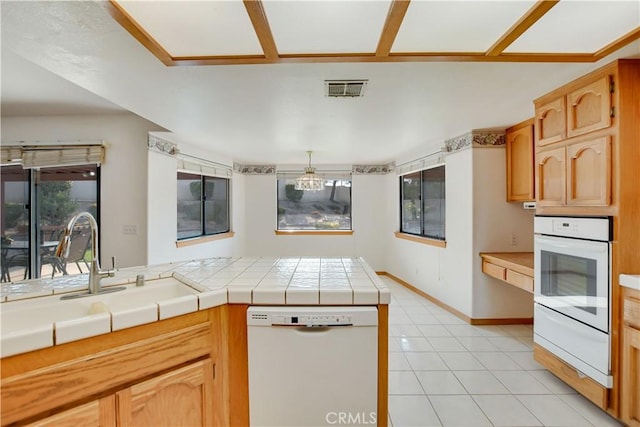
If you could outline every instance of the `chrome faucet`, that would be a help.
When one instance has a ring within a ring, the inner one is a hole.
[[[101,289],[101,279],[105,277],[114,277],[114,270],[101,271],[99,261],[99,255],[98,250],[99,244],[97,223],[94,217],[88,212],[80,212],[72,217],[65,229],[56,250],[56,257],[63,258],[68,258],[71,241],[71,235],[74,227],[77,220],[83,217],[87,219],[91,228],[91,255],[88,288],[88,292],[81,294],[73,294],[62,296],[63,299],[83,297],[103,293],[113,292],[126,289],[124,287]]]

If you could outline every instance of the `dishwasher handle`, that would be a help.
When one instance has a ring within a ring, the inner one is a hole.
[[[338,324],[340,325],[325,324],[272,324],[272,327],[285,328],[293,328],[300,331],[305,332],[324,331],[335,328],[353,327],[352,323],[348,324]]]

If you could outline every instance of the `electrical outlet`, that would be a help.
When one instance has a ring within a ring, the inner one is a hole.
[[[123,234],[128,235],[137,235],[137,225],[133,224],[134,225],[130,225],[132,224],[126,225],[127,224],[123,225]]]
[[[517,246],[518,244],[518,239],[516,234],[512,233],[511,236],[511,245],[513,246]]]

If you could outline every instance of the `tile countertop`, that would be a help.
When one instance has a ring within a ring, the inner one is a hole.
[[[166,301],[168,315],[162,316],[163,308],[152,303],[124,312],[103,312],[37,326],[25,324],[23,329],[2,320],[2,333],[0,337],[0,356],[4,357],[102,334],[228,303],[259,305],[365,305],[386,304],[390,303],[390,291],[363,258],[308,258],[289,257],[285,258],[215,258],[121,269],[117,270],[114,277],[102,279],[102,287],[134,283],[138,274],[144,274],[147,286],[153,286],[153,280],[175,276],[197,288],[201,293]],[[39,297],[87,290],[88,274],[82,274],[51,279],[42,279],[2,284],[0,288],[0,316],[4,312],[3,305],[13,303],[27,306],[38,303]]]
[[[620,285],[633,289],[640,291],[640,275],[621,274],[619,277],[619,281]]]

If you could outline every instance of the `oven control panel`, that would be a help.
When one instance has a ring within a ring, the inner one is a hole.
[[[559,220],[553,220],[552,225],[554,234],[560,234],[564,233],[573,235],[577,235],[580,233],[580,229],[579,225],[576,221],[572,221],[561,219]]]
[[[611,241],[612,234],[611,231],[611,219],[600,217],[564,217],[542,216],[536,216],[534,219],[534,233],[547,235],[599,241]]]

